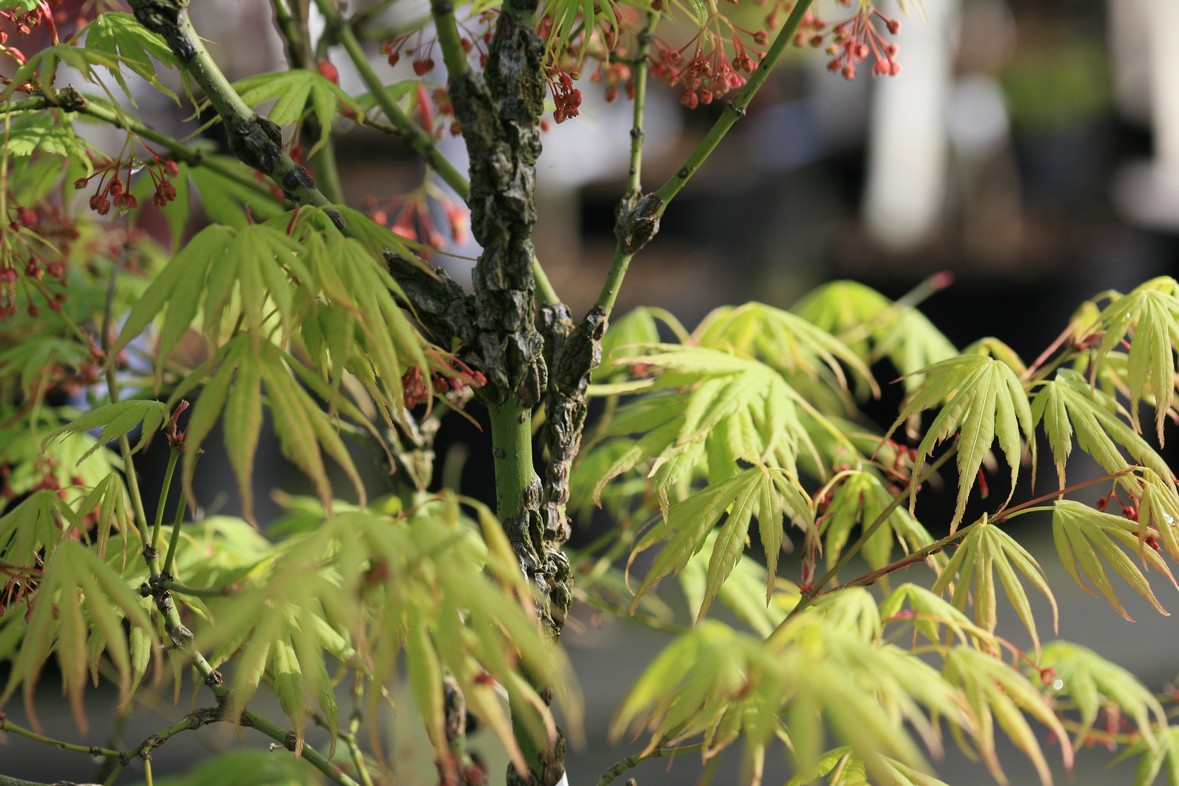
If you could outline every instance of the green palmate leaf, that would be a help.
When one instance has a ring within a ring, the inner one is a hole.
[[[252,470],[262,422],[260,401],[269,403],[273,424],[283,456],[300,468],[313,482],[324,505],[330,507],[333,491],[324,461],[325,452],[340,466],[351,481],[362,504],[365,498],[363,483],[336,426],[295,376],[296,361],[273,344],[255,341],[250,334],[240,334],[228,342],[204,365],[193,372],[172,395],[177,400],[202,381],[205,385],[188,422],[183,466],[185,483],[190,488],[201,445],[219,420],[224,418],[226,446],[239,486],[247,516],[252,515]],[[316,394],[325,395],[338,411],[360,423],[368,422],[355,407],[323,386]],[[208,375],[208,367],[216,364],[216,370]]]
[[[76,515],[83,520],[92,513],[97,515],[97,530],[96,553],[104,558],[112,529],[125,533],[133,525],[133,518],[130,512],[127,492],[122,476],[116,472],[111,472],[96,485],[77,506]],[[128,541],[122,537],[123,555],[125,560]]]
[[[48,426],[57,425],[56,411],[41,410],[41,416],[28,419],[20,417],[9,420],[9,428],[0,428],[0,463],[7,466],[6,486],[15,500],[44,487],[45,482],[67,491],[67,497],[77,491],[96,486],[119,464],[117,455],[112,451],[103,450],[93,451],[97,441],[88,433],[66,434],[42,448],[40,425]],[[0,511],[4,510],[10,501],[0,494]]]
[[[919,372],[923,369],[958,355],[953,345],[926,317],[914,308],[890,301],[879,293],[861,284],[849,281],[835,281],[818,288],[797,304],[794,310],[804,318],[840,339],[865,362],[871,364],[883,358],[889,359],[902,376],[907,390],[911,391],[920,384],[922,377]]]
[[[1099,368],[1112,351],[1131,335],[1128,363],[1128,378],[1133,420],[1137,423],[1139,402],[1148,396],[1156,411],[1156,427],[1160,444],[1164,438],[1164,422],[1175,395],[1176,366],[1175,349],[1179,344],[1179,283],[1170,277],[1160,277],[1144,283],[1128,294],[1114,299],[1101,313],[1098,323],[1105,333],[1094,355],[1094,367]]]
[[[624,368],[614,364],[614,359],[633,353],[637,347],[659,343],[660,337],[659,324],[664,324],[683,341],[688,338],[687,332],[672,315],[660,309],[644,308],[637,308],[616,319],[612,320],[602,340],[602,363],[593,373],[592,379],[596,384],[617,379],[626,372]]]
[[[648,466],[663,505],[678,482],[691,478],[692,470],[706,470],[710,482],[716,483],[734,476],[743,464],[773,464],[795,474],[800,452],[816,453],[808,428],[820,428],[840,439],[845,439],[775,370],[757,360],[740,358],[718,350],[670,345],[654,345],[647,354],[624,357],[615,363],[631,367],[633,373],[656,376],[635,387],[645,394],[622,405],[603,433],[607,439],[640,435],[599,480],[595,495],[613,478],[637,466]]]
[[[859,380],[878,394],[879,390],[864,361],[839,340],[802,317],[759,303],[749,303],[739,307],[727,307],[716,309],[708,315],[694,333],[694,337],[701,346],[727,350],[740,357],[756,358],[783,373],[817,379],[824,367],[839,386],[846,387],[845,375],[841,363],[853,371]]]
[[[39,399],[44,393],[49,381],[45,369],[51,369],[58,365],[75,368],[91,359],[88,347],[77,341],[44,335],[38,335],[0,352],[0,377],[14,377],[18,379],[22,394],[29,399]]]
[[[155,432],[161,429],[169,414],[169,410],[164,403],[152,400],[133,400],[101,406],[87,412],[65,425],[49,433],[42,442],[44,447],[68,434],[101,429],[93,446],[79,458],[79,462],[107,443],[127,435],[135,429],[140,427],[140,436],[131,449],[133,453],[143,448]]]
[[[78,518],[67,504],[53,490],[43,489],[30,495],[0,519],[0,562],[14,569],[29,571],[40,570],[44,554],[54,551],[58,543],[69,535],[78,523]]]
[[[879,605],[881,620],[885,623],[911,623],[916,632],[935,645],[940,645],[952,636],[961,645],[985,648],[991,651],[997,650],[997,640],[993,633],[973,623],[963,612],[941,597],[922,586],[909,583],[900,586]],[[907,613],[902,607],[907,604],[909,608]]]
[[[1105,598],[1127,620],[1131,619],[1115,593],[1106,568],[1107,564],[1160,613],[1167,615],[1138,563],[1163,575],[1179,590],[1179,585],[1163,557],[1152,548],[1143,548],[1144,538],[1140,530],[1144,525],[1126,518],[1095,510],[1083,504],[1068,500],[1058,500],[1053,508],[1053,535],[1057,550],[1064,567],[1077,583],[1092,594]]]
[[[282,199],[249,188],[237,180],[228,178],[206,166],[197,166],[189,169],[188,174],[200,198],[200,203],[204,213],[212,222],[234,228],[243,228],[257,221],[265,221],[286,213]],[[253,177],[254,170],[248,167],[232,156],[202,152],[203,159],[215,161],[222,168],[236,170],[246,177]]]
[[[766,602],[773,596],[776,564],[783,540],[783,520],[788,518],[801,529],[808,530],[815,526],[809,499],[793,477],[782,470],[754,467],[673,504],[664,520],[657,523],[636,545],[635,555],[659,543],[665,543],[636,594],[635,607],[641,597],[664,577],[681,571],[691,558],[702,549],[713,529],[723,517],[724,521],[716,534],[708,566],[705,590],[697,616],[698,621],[703,618],[720,588],[734,568],[744,552],[751,522],[755,516],[768,564],[766,587]]]
[[[767,637],[797,603],[801,593],[796,585],[784,579],[769,576],[764,566],[755,559],[742,555],[717,591],[716,597],[757,633]],[[695,610],[702,618],[706,605],[710,565],[717,546],[719,532],[713,530],[707,537],[700,551],[685,564],[679,575],[679,581],[691,609]],[[768,582],[773,584],[772,594],[767,602],[766,591]],[[646,599],[655,597],[647,594]]]
[[[1035,440],[1032,413],[1021,381],[1008,364],[983,355],[969,354],[947,360],[925,369],[922,373],[924,378],[888,432],[893,432],[907,419],[927,410],[941,407],[918,447],[918,455],[912,474],[911,485],[915,487],[925,462],[937,445],[957,435],[957,462],[959,477],[957,501],[951,527],[952,533],[964,514],[966,502],[984,460],[996,439],[1010,468],[1011,491],[1007,500],[1013,494],[1025,445],[1031,451],[1033,464],[1035,459]]]
[[[858,633],[848,633],[827,615],[809,611],[766,642],[741,634],[710,620],[678,638],[654,660],[623,701],[610,731],[615,737],[628,727],[649,729],[653,747],[701,737],[705,759],[742,737],[748,763],[759,761],[775,734],[789,740],[791,755],[800,772],[812,772],[820,758],[826,725],[837,739],[861,755],[874,777],[883,780],[883,757],[891,757],[910,767],[925,768],[923,758],[908,730],[913,729],[933,745],[937,736],[927,714],[936,714],[951,724],[968,723],[961,699],[936,671],[918,658],[888,644],[864,640]]]
[[[121,704],[128,702],[134,677],[130,644],[124,629],[125,623],[140,629],[158,646],[151,621],[143,607],[141,599],[118,572],[89,549],[76,541],[65,539],[46,558],[39,585],[33,598],[23,642],[13,662],[8,682],[0,699],[2,706],[22,684],[26,710],[34,719],[33,696],[38,677],[51,655],[55,655],[74,718],[80,729],[88,728],[82,702],[86,684],[91,674],[97,680],[98,660],[104,656],[114,666]]]
[[[178,64],[172,52],[163,38],[142,26],[131,13],[107,12],[98,15],[86,25],[85,48],[104,53],[117,63],[129,69],[164,94],[177,101],[175,93],[158,78],[157,63],[169,68],[175,68]],[[117,65],[109,70],[133,106],[135,106],[134,95],[127,85],[121,69]]]
[[[1134,786],[1150,786],[1155,783],[1161,773],[1165,772],[1169,786],[1179,785],[1179,726],[1167,726],[1156,733],[1154,740],[1144,739],[1129,746],[1126,752],[1127,756],[1140,755],[1141,757],[1135,776]]]
[[[868,471],[848,471],[838,478],[821,499],[820,531],[823,537],[824,554],[829,566],[834,564],[843,552],[852,531],[857,525],[866,528],[874,524],[893,501],[893,494],[900,494],[900,490],[890,493],[878,475]],[[899,506],[888,514],[864,544],[861,553],[872,568],[877,569],[891,562],[895,545],[899,546],[906,554],[932,544],[934,539],[923,526],[903,507]],[[938,553],[924,560],[936,571],[940,571],[947,559]]]
[[[54,79],[60,65],[65,65],[77,71],[85,81],[95,84],[102,84],[92,68],[97,65],[113,72],[119,68],[119,59],[103,52],[89,50],[69,44],[56,44],[45,47],[30,54],[12,76],[9,85],[2,95],[3,100],[10,100],[16,88],[27,83],[35,85],[52,94]]]
[[[1137,518],[1141,525],[1138,530],[1141,551],[1153,537],[1152,545],[1161,545],[1172,559],[1179,559],[1179,497],[1174,482],[1165,480],[1149,469],[1143,468],[1138,473],[1141,480],[1138,502]]]
[[[234,84],[243,101],[256,110],[269,101],[274,102],[267,115],[268,119],[280,126],[294,125],[310,112],[322,129],[329,130],[339,107],[349,108],[354,116],[360,116],[362,106],[345,91],[314,69],[296,69],[253,75]],[[312,154],[327,141],[328,137],[325,133],[308,154]]]
[[[1028,632],[1037,651],[1040,645],[1035,621],[1023,581],[1028,582],[1044,594],[1052,607],[1054,631],[1058,623],[1058,611],[1055,600],[1042,569],[1032,556],[1009,535],[984,517],[971,527],[931,590],[936,596],[953,585],[952,606],[964,611],[968,603],[973,602],[975,623],[992,634],[997,626],[996,579],[1001,584],[1009,601]]]
[[[72,124],[54,124],[49,117],[23,118],[18,117],[10,121],[4,133],[3,156],[17,158],[51,155],[82,163],[88,175],[94,170],[91,161],[91,146],[76,135]]]
[[[807,786],[820,777],[826,778],[826,786],[871,786],[868,770],[864,763],[849,746],[841,746],[825,753],[818,761],[813,769],[790,779],[785,786]],[[875,756],[875,770],[882,773],[882,782],[897,786],[948,786],[932,776],[887,757]]]
[[[495,682],[503,686],[521,709],[521,722],[541,739],[552,730],[552,719],[520,670],[558,688],[557,695],[576,722],[577,697],[568,691],[568,666],[545,642],[533,619],[523,609],[527,591],[515,556],[493,516],[482,511],[486,524],[476,530],[450,498],[421,505],[411,516],[394,519],[371,510],[351,509],[319,521],[318,525],[285,541],[254,571],[251,586],[228,600],[209,600],[215,624],[198,633],[198,646],[212,652],[211,662],[220,663],[241,648],[232,695],[236,706],[243,705],[268,675],[298,734],[305,716],[315,708],[333,720],[337,711],[324,661],[327,654],[358,669],[380,686],[398,678],[398,665],[403,655],[410,685],[433,738],[445,746],[440,724],[442,673],[449,672],[460,686],[471,711],[487,723],[519,760],[511,723],[496,695]]]
[[[197,234],[155,279],[132,309],[115,345],[115,351],[120,350],[141,333],[159,314],[164,313],[156,356],[157,375],[172,349],[192,326],[199,312],[203,310],[203,331],[216,342],[223,324],[230,319],[241,318],[255,336],[261,336],[271,308],[277,312],[280,339],[286,341],[307,306],[296,302],[291,293],[295,280],[303,281],[310,278],[297,243],[284,233],[269,226],[252,225],[236,231],[224,226],[214,225]]]
[[[1064,484],[1064,468],[1070,453],[1074,434],[1078,446],[1109,473],[1125,473],[1131,466],[1122,453],[1122,448],[1139,464],[1148,468],[1162,478],[1170,479],[1175,476],[1166,462],[1122,417],[1123,411],[1114,398],[1090,386],[1081,375],[1071,369],[1060,369],[1052,380],[1045,382],[1036,395],[1031,408],[1035,422],[1042,423],[1053,454],[1062,488]]]
[[[1074,736],[1074,744],[1078,747],[1082,745],[1102,709],[1112,709],[1122,716],[1132,719],[1140,732],[1150,741],[1154,739],[1153,723],[1166,727],[1166,712],[1153,694],[1129,671],[1101,657],[1090,649],[1069,642],[1057,641],[1045,645],[1040,662],[1040,670],[1047,669],[1052,681],[1050,685],[1053,694],[1067,696],[1075,705],[1080,714],[1081,725]]]
[[[1026,718],[1030,716],[1052,732],[1066,769],[1072,769],[1073,750],[1065,730],[1054,709],[1045,696],[1020,672],[997,657],[975,649],[959,647],[947,652],[943,673],[946,680],[958,686],[967,699],[976,725],[971,730],[970,740],[977,753],[982,756],[993,777],[1001,783],[1007,782],[997,758],[995,746],[995,721],[1016,747],[1025,753],[1032,762],[1043,784],[1052,784],[1051,773],[1039,741]]]

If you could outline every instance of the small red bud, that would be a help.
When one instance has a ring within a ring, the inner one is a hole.
[[[320,74],[334,84],[339,84],[339,78],[338,71],[334,65],[327,58],[323,58],[317,61],[317,68]]]

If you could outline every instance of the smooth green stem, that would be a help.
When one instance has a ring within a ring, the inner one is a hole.
[[[488,405],[492,428],[493,455],[495,463],[497,514],[501,522],[517,518],[523,513],[525,493],[536,477],[533,463],[531,421],[531,413],[513,398],[500,405]]]
[[[624,205],[633,206],[641,194],[642,151],[645,134],[643,130],[645,114],[649,66],[647,57],[654,25],[659,17],[657,13],[648,13],[647,23],[638,36],[638,49],[633,68],[633,76],[635,89],[630,149],[630,161]],[[620,241],[616,246],[612,262],[596,303],[605,311],[607,321],[611,315],[623,282],[634,254],[626,250]]]
[[[655,194],[665,207],[683,188],[737,122],[744,117],[751,100],[764,84],[774,66],[791,43],[802,20],[814,0],[799,0],[770,45],[759,64],[749,76],[746,83],[729,102],[725,110],[679,169]]]
[[[653,759],[703,750],[705,743],[701,742],[687,745],[672,747],[657,747],[644,754],[640,754],[622,759],[605,772],[598,782],[598,786],[608,786],[626,771],[633,768],[644,761]]]
[[[533,273],[535,284],[535,296],[540,303],[546,305],[556,305],[561,302],[547,275],[539,261],[533,258]]]
[[[152,550],[158,550],[164,512],[174,474],[181,452],[173,448],[170,454],[157,504],[156,514],[151,539]]]
[[[66,751],[90,755],[96,757],[121,758],[125,755],[120,751],[98,746],[91,746],[67,742],[46,736],[15,724],[0,712],[0,731],[10,733],[30,740]]]
[[[309,164],[319,188],[331,204],[344,204],[346,200],[339,174],[334,144],[328,131],[320,129],[322,136],[317,150],[309,157]]]
[[[465,177],[440,153],[431,136],[398,107],[370,65],[361,45],[351,27],[343,23],[332,0],[316,0],[317,7],[328,20],[329,29],[334,30],[338,41],[344,48],[365,85],[384,114],[411,148],[421,156],[432,170],[464,200],[469,196],[469,186]]]
[[[453,80],[469,70],[469,66],[466,53],[462,47],[461,40],[454,14],[454,0],[431,0],[430,5],[438,43],[442,52],[449,79]]]
[[[598,299],[597,304],[604,310],[607,320],[611,315],[624,279],[627,273],[634,254],[624,251],[619,245],[615,251],[611,264]]]
[[[307,762],[333,781],[341,786],[361,786],[357,781],[341,770],[314,747],[304,743],[301,759]],[[292,735],[284,728],[250,711],[244,711],[241,717],[243,726],[249,726],[286,747]]]
[[[654,28],[660,16],[657,12],[649,12],[645,26],[638,36],[638,45],[633,67],[634,98],[633,103],[633,119],[631,132],[630,155],[627,185],[627,194],[636,196],[641,193],[641,179],[643,144],[645,136],[644,126],[649,66],[648,55]]]
[[[162,586],[166,589],[174,593],[198,597],[225,597],[233,594],[238,591],[234,586],[223,587],[194,587],[170,580],[162,581]]]
[[[187,505],[187,495],[182,486],[176,509],[176,512],[169,541],[168,549],[166,553],[162,569],[162,574],[171,576],[176,555],[178,551],[179,542],[185,510]]]

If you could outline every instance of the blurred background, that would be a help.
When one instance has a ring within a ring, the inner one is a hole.
[[[999,338],[1030,362],[1059,334],[1079,302],[1109,288],[1124,291],[1153,276],[1179,273],[1179,27],[1179,1],[1160,0],[925,0],[924,9],[910,0],[906,11],[883,4],[884,13],[901,18],[899,77],[844,79],[828,72],[822,52],[792,51],[732,133],[668,210],[660,234],[634,262],[619,302],[620,312],[638,304],[667,308],[690,328],[713,307],[755,299],[787,308],[817,284],[851,277],[898,298],[935,272],[950,272],[954,283],[922,304],[922,309],[958,347],[988,334]],[[629,103],[605,104],[599,86],[584,83],[582,116],[554,127],[543,136],[538,254],[560,296],[580,315],[595,298],[613,252],[614,209],[623,190],[630,125]],[[1167,690],[1178,671],[1179,634],[1172,622],[1120,593],[1137,622],[1131,627],[1108,606],[1081,593],[1058,566],[1044,519],[1018,525],[1058,591],[1062,637],[1084,644],[1133,670],[1151,689]],[[587,747],[570,753],[571,784],[593,783],[610,764],[641,749],[641,743],[609,745],[602,734],[620,698],[665,639],[634,625],[597,619],[581,608],[566,637],[587,697]],[[190,12],[215,57],[234,79],[282,67],[283,47],[272,31],[270,4],[256,0],[202,0]],[[359,130],[339,145],[341,176],[355,203],[398,197],[422,185],[423,173],[411,154],[376,132]],[[688,112],[675,91],[654,84],[643,183],[651,191],[671,176],[723,107],[723,102]],[[45,749],[0,737],[0,762],[6,774],[37,778],[45,765]],[[695,782],[699,761],[690,755],[678,762],[656,761],[633,771],[640,784]],[[1108,756],[1088,749],[1067,783],[1104,784],[1132,783],[1132,769],[1104,770]],[[158,765],[178,763],[177,749],[238,745],[236,738],[208,730],[170,742]],[[984,770],[951,752],[937,771],[950,784],[987,783]],[[145,94],[141,105],[154,126],[182,134],[184,116]],[[488,498],[490,468],[472,458],[463,471],[468,491]],[[53,755],[53,777],[85,777],[92,764]],[[1013,784],[1035,782],[1020,753],[1008,751],[1003,760]],[[391,70],[373,43],[372,62],[386,79],[410,79],[408,62]],[[361,92],[359,79],[341,55],[333,57],[344,89]],[[736,783],[736,764],[724,763],[715,783]],[[769,784],[789,777],[781,756],[766,777]],[[470,261],[448,261],[457,279],[469,279]],[[398,3],[390,24],[422,13]],[[227,467],[224,479],[206,478],[211,490],[233,487]],[[1175,596],[1158,587],[1164,606],[1176,607]],[[461,165],[464,152],[456,142],[446,148]],[[406,773],[405,783],[429,783],[430,777]],[[100,741],[107,730],[100,719],[90,736]],[[478,249],[459,245],[453,253],[471,258]],[[1051,618],[1044,603],[1035,610],[1042,625]],[[443,440],[470,441],[473,435],[459,433]],[[818,2],[830,19],[842,12]]]

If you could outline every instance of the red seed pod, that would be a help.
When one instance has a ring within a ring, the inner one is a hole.
[[[326,58],[320,58],[317,63],[317,69],[320,74],[334,84],[339,85],[339,76],[337,68]]]

